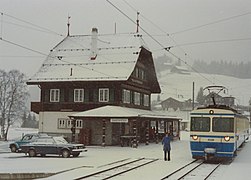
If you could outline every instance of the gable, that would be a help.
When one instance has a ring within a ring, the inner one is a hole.
[[[129,79],[132,82],[139,85],[146,87],[150,89],[152,93],[160,93],[161,91],[157,78],[157,77],[153,61],[152,53],[143,47],[142,46],[140,53],[139,52],[139,57],[136,64],[134,69]]]

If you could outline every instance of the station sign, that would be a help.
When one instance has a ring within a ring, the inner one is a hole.
[[[128,119],[126,118],[111,118],[110,121],[112,123],[128,123]]]

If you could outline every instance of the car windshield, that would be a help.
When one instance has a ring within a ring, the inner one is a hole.
[[[33,139],[31,138],[35,136],[31,135],[26,135],[20,140],[27,141]]]
[[[60,136],[61,137],[54,137],[55,142],[58,144],[68,144],[68,143],[64,138]]]

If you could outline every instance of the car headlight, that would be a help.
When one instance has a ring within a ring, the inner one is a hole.
[[[198,138],[198,136],[197,135],[193,135],[192,138],[193,140],[197,140]]]
[[[230,137],[229,136],[225,136],[224,139],[225,141],[229,141],[230,139]]]

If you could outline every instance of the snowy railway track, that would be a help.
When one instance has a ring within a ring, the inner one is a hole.
[[[120,175],[138,168],[154,162],[158,160],[159,159],[143,158],[141,158],[134,160],[109,168],[103,170],[87,175],[80,177],[74,180],[89,179],[87,180],[92,179],[100,179],[104,180],[112,178],[116,176]]]
[[[206,163],[203,161],[199,161],[195,160],[178,169],[172,173],[163,178],[162,179],[162,180],[167,179],[181,180],[182,179],[203,179],[205,180],[209,178],[213,173],[221,164],[222,163],[214,164],[210,164]]]

